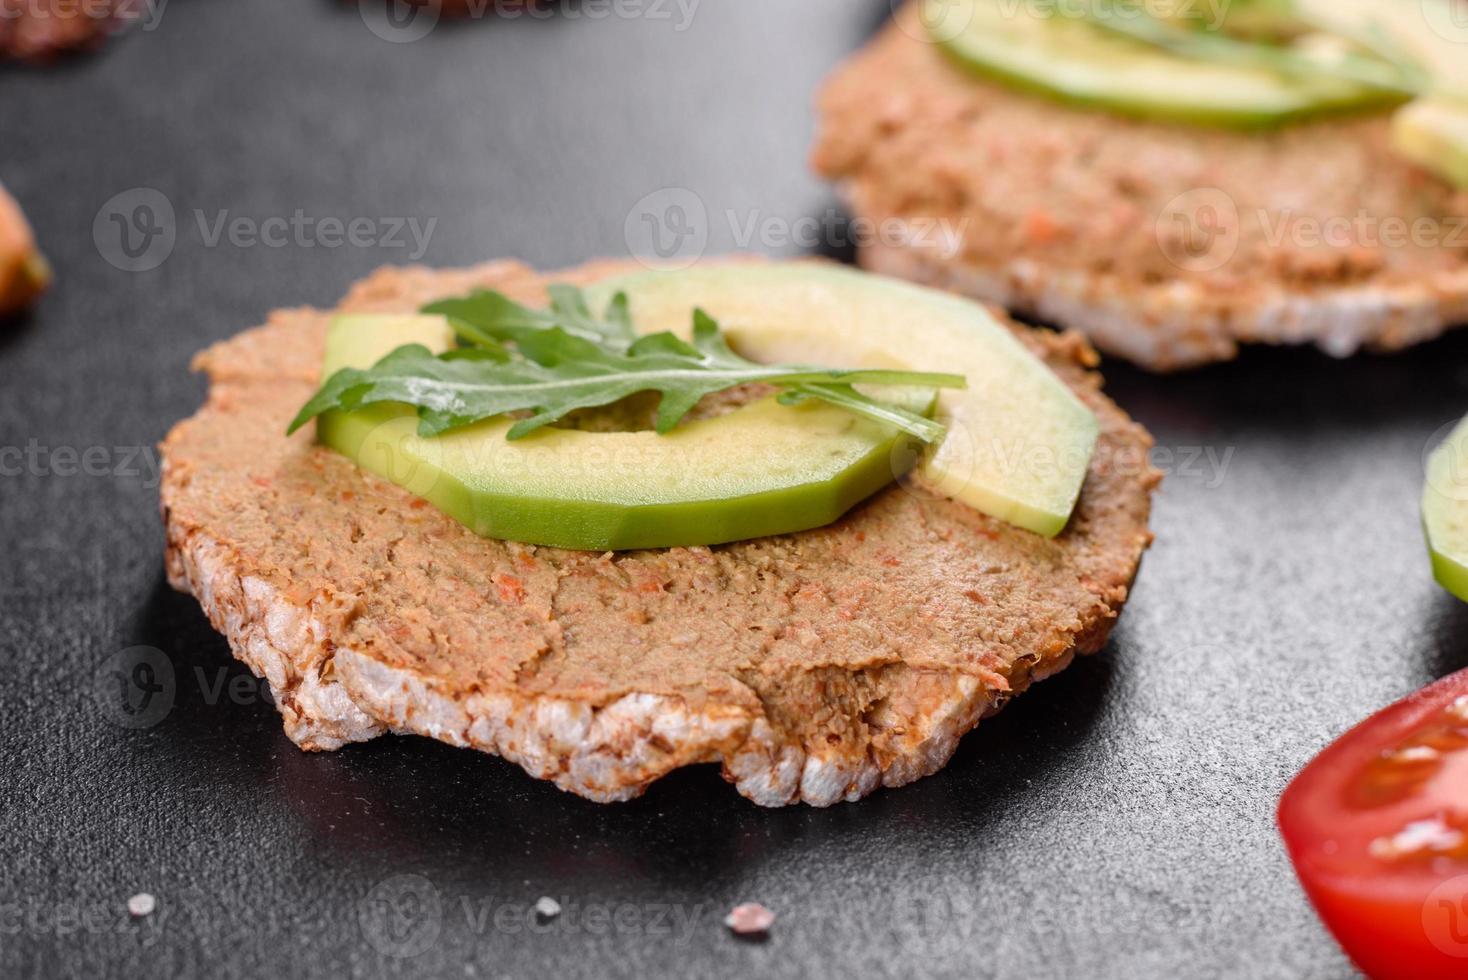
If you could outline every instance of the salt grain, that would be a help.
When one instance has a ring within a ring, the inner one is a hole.
[[[724,920],[725,925],[737,935],[753,935],[765,933],[775,922],[775,914],[759,903],[745,903],[734,907]]]
[[[153,913],[156,907],[156,898],[150,893],[138,893],[129,898],[127,902],[127,909],[130,915],[137,918],[145,917]]]
[[[535,911],[540,917],[548,919],[558,916],[561,912],[561,905],[555,900],[547,896],[543,896],[537,901],[534,907]]]

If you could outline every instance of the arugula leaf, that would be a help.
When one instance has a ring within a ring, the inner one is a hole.
[[[866,397],[847,384],[813,384],[797,386],[781,393],[778,398],[781,404],[796,405],[813,398],[824,401],[868,418],[889,423],[931,445],[941,441],[945,433],[945,427],[940,423],[892,405]]]
[[[1410,64],[1382,59],[1380,48],[1342,54],[1331,60],[1314,57],[1299,49],[1200,30],[1190,30],[1171,25],[1123,1],[1098,0],[1082,8],[1090,23],[1103,30],[1191,60],[1269,70],[1300,79],[1332,79],[1351,82],[1405,99],[1420,93],[1426,79]]]
[[[397,348],[369,369],[345,369],[333,374],[291,422],[290,433],[326,410],[352,410],[381,402],[406,403],[418,408],[420,435],[430,437],[510,412],[531,412],[509,428],[508,439],[519,439],[580,409],[607,406],[639,392],[655,391],[661,394],[654,429],[667,434],[705,395],[754,382],[789,388],[785,403],[815,398],[897,427],[931,443],[942,438],[941,424],[858,392],[852,384],[964,387],[964,376],[893,370],[834,370],[802,365],[764,365],[742,358],[729,347],[717,323],[701,310],[695,310],[691,342],[667,332],[636,336],[625,295],[616,296],[602,321],[592,316],[579,289],[560,286],[552,288],[550,310],[530,310],[489,290],[425,307],[425,312],[446,315],[460,338],[473,346],[435,355],[419,344]]]
[[[625,351],[638,336],[632,325],[626,295],[620,293],[611,301],[605,320],[597,320],[591,315],[580,290],[575,287],[557,284],[549,287],[551,307],[544,311],[527,308],[494,291],[479,290],[464,298],[436,302],[424,307],[423,313],[445,315],[461,340],[478,346],[508,342],[517,343],[542,331],[558,327],[567,333],[595,344]]]

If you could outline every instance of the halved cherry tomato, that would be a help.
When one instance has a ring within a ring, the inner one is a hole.
[[[1321,752],[1288,786],[1279,804],[1278,824],[1298,877],[1322,919],[1355,963],[1374,980],[1461,980],[1468,977],[1468,669],[1437,682],[1368,718]]]

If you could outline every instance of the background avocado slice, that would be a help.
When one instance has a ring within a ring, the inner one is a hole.
[[[1460,187],[1468,188],[1468,104],[1436,99],[1420,99],[1400,109],[1393,118],[1392,135],[1394,149],[1404,157]]]
[[[1064,529],[1086,477],[1099,430],[1095,416],[1055,374],[979,304],[942,292],[830,264],[788,263],[784,264],[698,266],[681,272],[648,272],[602,282],[586,291],[591,308],[600,309],[618,292],[626,292],[637,329],[686,332],[695,305],[720,321],[733,347],[752,360],[821,364],[825,366],[941,370],[966,375],[969,387],[939,392],[937,418],[949,428],[946,437],[922,462],[922,475],[935,489],[992,516],[1049,537]]]
[[[1315,24],[1373,45],[1391,55],[1407,61],[1426,73],[1425,95],[1402,107],[1394,116],[1392,130],[1393,147],[1400,155],[1460,187],[1468,187],[1468,20],[1452,8],[1452,0],[1421,0],[1411,3],[1376,0],[1295,0],[1299,15]]]
[[[1430,456],[1427,465],[1427,478],[1422,500],[1423,520],[1435,577],[1442,586],[1459,598],[1468,601],[1468,418],[1465,418]]]
[[[1319,113],[1378,104],[1392,100],[1377,89],[1343,80],[1293,78],[1265,68],[1190,60],[1102,30],[1076,16],[1054,14],[1045,5],[986,0],[923,0],[923,22],[943,49],[960,64],[983,75],[1064,101],[1144,118],[1229,127],[1263,127]]]
[[[1293,0],[1297,15],[1312,25],[1331,31],[1343,37],[1359,40],[1364,46],[1376,48],[1391,56],[1407,60],[1427,73],[1434,93],[1468,99],[1468,20],[1453,6],[1459,0]]]
[[[783,407],[770,396],[721,416],[683,424],[669,434],[545,429],[513,443],[505,438],[512,421],[495,419],[428,440],[418,437],[416,412],[407,406],[379,405],[352,412],[327,412],[318,421],[318,440],[431,503],[483,536],[582,550],[611,550],[713,544],[825,526],[899,475],[918,457],[909,435],[821,402]],[[442,317],[349,315],[337,318],[329,333],[323,378],[343,367],[368,367],[400,345],[418,342],[438,352],[451,346],[454,335]],[[932,412],[935,394],[927,389],[883,388],[873,394],[924,415]]]

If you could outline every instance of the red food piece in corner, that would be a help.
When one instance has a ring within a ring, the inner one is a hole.
[[[0,0],[0,60],[11,59],[39,63],[50,62],[63,55],[93,48],[131,22],[141,20],[149,11],[142,0]]]
[[[27,308],[48,286],[51,278],[49,266],[39,252],[30,228],[17,202],[0,185],[0,317],[16,314]]]
[[[1322,751],[1288,786],[1278,808],[1279,827],[1301,883],[1327,927],[1359,967],[1374,980],[1455,980],[1468,976],[1468,673],[1466,669],[1439,681],[1366,719]]]

